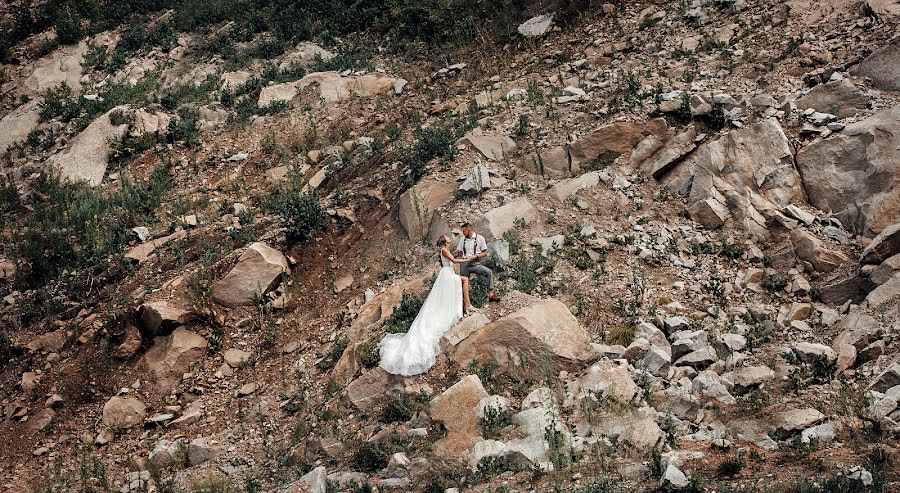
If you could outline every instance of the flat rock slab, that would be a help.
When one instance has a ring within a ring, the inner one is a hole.
[[[282,274],[291,272],[286,258],[281,252],[261,242],[256,242],[251,245],[243,252],[234,268],[222,279],[213,284],[212,293],[213,300],[226,307],[233,307],[253,304],[255,300],[273,288],[280,282]]]
[[[527,224],[532,222],[538,219],[539,213],[525,197],[519,197],[497,208],[490,210],[475,222],[475,229],[480,233],[488,240],[501,238],[504,233],[516,227],[517,221],[523,221]]]

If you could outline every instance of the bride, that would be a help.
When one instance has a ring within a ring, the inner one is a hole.
[[[389,373],[410,376],[423,373],[433,366],[438,350],[439,338],[462,318],[464,302],[466,313],[477,310],[471,305],[469,298],[469,280],[456,274],[452,265],[466,262],[466,260],[454,258],[449,249],[450,238],[445,235],[438,239],[436,245],[440,252],[440,260],[441,268],[428,295],[410,328],[405,334],[387,334],[379,344],[380,366]]]

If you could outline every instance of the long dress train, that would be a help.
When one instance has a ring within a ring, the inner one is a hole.
[[[460,320],[463,314],[463,298],[460,277],[455,272],[450,261],[441,256],[442,267],[438,274],[430,292],[407,333],[403,334],[387,334],[379,344],[380,366],[391,374],[410,376],[424,373],[433,366],[437,354],[440,337]]]

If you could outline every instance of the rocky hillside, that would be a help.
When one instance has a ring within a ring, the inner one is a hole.
[[[900,4],[894,0],[833,1],[694,0],[690,2],[411,2],[206,0],[133,2],[45,0],[0,6],[0,153],[0,452],[0,492],[461,492],[900,492]],[[466,220],[488,239],[502,301],[487,304],[485,279],[473,279],[472,300],[482,308],[445,333],[436,365],[424,375],[402,379],[379,368],[377,344],[385,334],[407,331],[439,267],[433,241]]]

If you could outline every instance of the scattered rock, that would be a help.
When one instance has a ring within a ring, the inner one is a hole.
[[[150,374],[155,385],[166,393],[179,381],[190,366],[205,355],[207,348],[207,341],[202,337],[183,328],[177,328],[170,335],[162,337],[156,337],[151,347],[144,356],[143,363]]]
[[[110,151],[110,141],[120,138],[124,135],[128,127],[127,123],[117,116],[127,108],[117,106],[96,119],[72,140],[66,149],[61,151],[48,159],[48,164],[59,172],[60,178],[74,182],[84,181],[93,187],[100,185],[106,172]]]
[[[212,297],[217,303],[229,307],[233,307],[252,304],[256,298],[266,293],[280,282],[283,273],[289,273],[290,269],[286,258],[281,252],[261,242],[257,242],[252,244],[243,252],[234,268],[222,279],[212,285]]]
[[[501,238],[505,232],[515,228],[517,221],[523,221],[527,224],[536,221],[539,216],[538,212],[525,197],[519,197],[497,208],[490,210],[477,220],[473,222],[476,230],[488,240]]]
[[[548,33],[552,29],[554,13],[549,13],[530,18],[526,21],[518,26],[517,31],[522,35],[526,37],[539,37]]]
[[[103,407],[102,418],[102,425],[113,430],[125,430],[142,424],[147,414],[147,408],[145,404],[136,398],[127,396],[115,396],[108,400]]]

